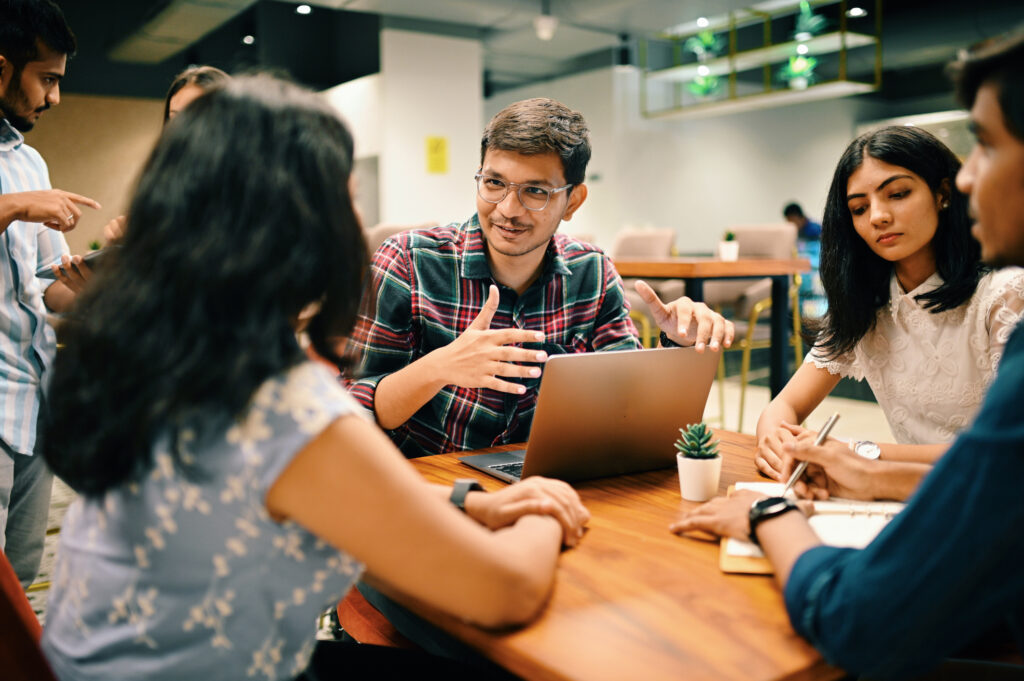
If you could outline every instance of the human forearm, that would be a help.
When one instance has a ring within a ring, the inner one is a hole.
[[[62,313],[69,307],[74,300],[76,294],[61,282],[54,282],[47,287],[43,294],[44,303],[49,310],[56,313]]]
[[[757,526],[757,535],[763,551],[773,567],[776,580],[784,589],[793,566],[798,558],[808,549],[821,544],[821,540],[812,529],[803,513],[792,511],[763,522]]]
[[[430,353],[382,379],[378,384],[375,391],[373,408],[378,424],[385,429],[393,429],[402,425],[437,394],[447,383],[442,370],[438,367],[436,353]]]
[[[928,464],[897,461],[877,461],[870,464],[868,481],[871,487],[870,498],[902,501],[908,499],[918,487],[922,479],[932,470],[932,466]]]
[[[759,418],[756,428],[756,436],[759,443],[769,436],[777,431],[783,422],[795,424],[801,422],[793,406],[786,401],[777,397],[764,410]]]
[[[908,462],[922,464],[934,464],[949,448],[949,444],[912,445],[889,443],[879,444],[882,460],[898,462]]]

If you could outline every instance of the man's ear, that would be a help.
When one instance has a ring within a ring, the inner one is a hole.
[[[563,221],[569,221],[578,208],[583,204],[587,196],[587,188],[585,184],[581,183],[572,187],[568,202],[562,218]]]
[[[13,76],[14,70],[13,65],[4,55],[0,54],[0,94],[5,94]]]

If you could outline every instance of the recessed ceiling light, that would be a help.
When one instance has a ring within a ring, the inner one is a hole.
[[[295,13],[302,15],[307,15],[311,14],[312,9],[310,5],[306,4],[301,4],[296,7]]]
[[[799,44],[796,49],[797,53],[801,55],[806,55],[809,51],[809,47],[805,44]]]
[[[867,12],[864,8],[858,7],[851,7],[847,12],[847,16],[851,18],[861,18],[867,16]]]
[[[242,43],[246,45],[253,45],[255,42],[255,38],[253,35],[249,34],[242,37]]]
[[[705,17],[699,17],[696,21],[696,25],[700,28],[705,28],[709,26],[709,20]]]

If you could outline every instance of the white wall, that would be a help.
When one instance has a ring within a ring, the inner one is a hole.
[[[379,112],[380,126],[384,133],[381,139],[380,174],[381,222],[412,224],[428,221],[448,222],[467,219],[475,209],[472,175],[479,165],[479,141],[483,128],[482,47],[479,41],[386,29],[381,32],[381,108]],[[445,137],[448,145],[448,171],[444,174],[428,174],[426,164],[426,137]]]
[[[800,202],[811,217],[820,217],[835,162],[852,136],[863,105],[850,99],[830,100],[692,121],[660,121],[643,119],[639,111],[639,71],[618,67],[590,72],[500,94],[484,102],[488,117],[515,100],[537,96],[550,96],[583,113],[590,124],[594,159],[588,170],[590,197],[576,220],[563,226],[564,231],[594,233],[599,246],[611,247],[614,233],[627,224],[676,228],[678,248],[682,251],[710,251],[728,225],[782,221],[781,209],[789,199]]]
[[[379,155],[381,151],[381,130],[380,125],[381,97],[381,74],[374,74],[346,82],[324,91],[323,96],[337,109],[348,124],[355,141],[355,158],[360,159]]]

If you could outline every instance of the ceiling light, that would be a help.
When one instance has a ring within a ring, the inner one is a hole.
[[[557,18],[547,14],[541,14],[534,18],[534,26],[537,37],[542,40],[546,41],[550,41],[553,37],[559,22]]]
[[[797,53],[801,55],[806,55],[809,51],[809,47],[805,44],[799,44],[796,49]]]
[[[696,20],[696,24],[698,28],[705,28],[709,26],[709,20],[705,17],[700,17]]]
[[[853,18],[862,18],[867,16],[867,11],[860,7],[851,7],[846,13],[848,17]]]
[[[255,36],[251,35],[252,34],[248,34],[242,37],[242,43],[246,45],[253,45],[255,42]]]
[[[307,15],[311,14],[312,10],[311,6],[307,4],[301,4],[296,7],[295,13],[302,15]]]
[[[710,68],[705,65],[700,65],[697,70],[699,76],[708,76],[710,73]]]

